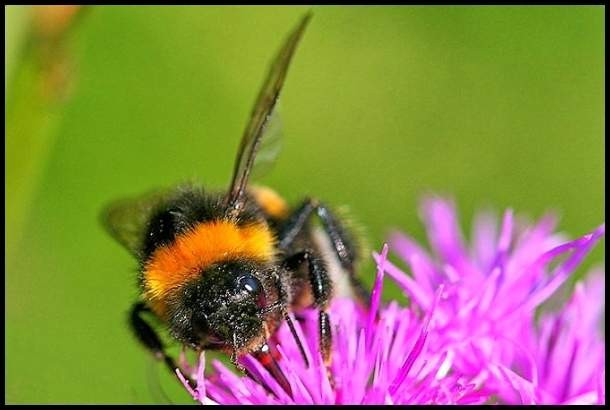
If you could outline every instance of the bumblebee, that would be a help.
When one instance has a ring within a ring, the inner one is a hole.
[[[227,353],[239,369],[239,356],[251,353],[289,390],[288,384],[279,371],[270,339],[281,323],[285,321],[298,342],[289,313],[312,305],[319,310],[319,348],[325,363],[329,366],[331,359],[331,326],[327,308],[334,291],[326,262],[314,237],[313,218],[318,217],[334,256],[347,276],[349,284],[361,301],[368,301],[367,292],[355,275],[356,247],[352,236],[338,217],[318,199],[304,199],[300,205],[291,209],[282,198],[269,188],[248,186],[248,182],[262,141],[267,138],[280,92],[292,57],[311,16],[307,13],[288,37],[271,65],[240,143],[229,188],[224,192],[209,192],[196,185],[187,185],[113,203],[103,213],[104,224],[111,235],[129,250],[139,261],[139,287],[142,298],[134,304],[129,315],[129,322],[140,343],[174,372],[180,367],[168,353],[150,319],[151,314],[167,327],[172,337],[184,346],[197,350],[217,350]]]

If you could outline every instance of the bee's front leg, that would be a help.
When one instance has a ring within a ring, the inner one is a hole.
[[[146,349],[150,351],[157,360],[162,360],[172,373],[180,380],[176,372],[177,368],[186,377],[191,386],[195,386],[196,382],[191,378],[190,374],[179,366],[174,358],[167,354],[159,336],[153,328],[145,319],[142,314],[150,311],[144,302],[136,302],[133,306],[130,312],[129,321],[131,327],[138,340],[143,344]]]
[[[331,351],[332,343],[332,334],[330,320],[327,311],[332,293],[332,284],[323,261],[311,250],[304,250],[293,255],[284,260],[284,264],[285,268],[292,271],[296,270],[305,263],[307,263],[308,269],[308,276],[314,302],[314,306],[319,309],[319,327],[320,349],[325,364],[329,369],[332,361]]]

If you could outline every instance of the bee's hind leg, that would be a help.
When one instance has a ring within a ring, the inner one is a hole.
[[[350,285],[358,301],[364,306],[368,308],[370,299],[370,293],[364,286],[356,275],[355,264],[357,257],[357,249],[348,232],[340,221],[330,209],[316,199],[306,199],[288,218],[280,230],[278,246],[282,249],[288,249],[315,213],[321,221],[324,231],[330,240],[333,249],[343,269],[348,272]]]
[[[132,307],[129,316],[129,323],[137,339],[143,344],[146,349],[150,351],[157,360],[162,360],[171,372],[177,377],[176,369],[178,369],[193,387],[196,383],[185,370],[179,366],[174,358],[167,354],[162,342],[157,333],[153,328],[142,316],[143,313],[150,312],[149,308],[142,302],[136,302]]]

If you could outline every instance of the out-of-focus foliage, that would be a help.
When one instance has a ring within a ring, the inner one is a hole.
[[[215,189],[227,185],[237,144],[270,59],[305,7],[93,7],[78,15],[50,43],[37,33],[33,9],[10,5],[5,11],[6,131],[6,401],[12,403],[131,403],[164,402],[164,393],[174,402],[191,402],[180,386],[137,345],[126,325],[126,312],[137,295],[134,260],[102,231],[98,218],[102,206],[110,200],[193,178]],[[388,230],[395,226],[423,241],[424,231],[417,217],[417,198],[426,191],[452,194],[464,216],[487,204],[536,218],[551,207],[563,216],[559,227],[572,238],[583,234],[604,221],[604,8],[597,7],[314,7],[314,16],[289,73],[282,99],[284,148],[273,171],[263,180],[295,203],[304,195],[315,195],[334,205],[348,205],[354,218],[367,229],[370,246],[379,250]],[[586,266],[603,262],[603,243],[589,257]],[[372,284],[373,267],[367,254],[361,275]]]

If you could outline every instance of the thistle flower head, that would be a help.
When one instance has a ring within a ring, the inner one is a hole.
[[[405,234],[393,234],[389,247],[407,264],[409,275],[387,259],[387,245],[381,254],[375,254],[377,273],[368,312],[349,299],[334,299],[328,310],[333,327],[332,364],[328,369],[321,359],[318,336],[318,311],[308,309],[291,316],[307,360],[303,359],[299,346],[286,324],[280,327],[274,338],[281,357],[278,364],[290,387],[287,392],[254,356],[247,355],[240,360],[249,375],[238,375],[218,361],[213,361],[211,374],[204,375],[204,354],[192,376],[198,381],[196,390],[184,383],[195,399],[203,403],[238,404],[425,404],[498,402],[503,403],[601,403],[605,401],[604,378],[605,360],[603,339],[598,328],[603,302],[603,272],[596,272],[587,282],[578,284],[570,300],[560,309],[536,314],[540,306],[556,292],[605,232],[604,224],[590,234],[570,242],[553,232],[555,219],[548,215],[532,226],[519,226],[510,210],[505,213],[498,233],[496,220],[489,214],[477,215],[471,246],[465,245],[460,232],[454,205],[441,198],[430,197],[423,201],[421,211],[432,249],[431,254]],[[382,283],[385,273],[399,285],[411,301],[409,308],[395,302],[381,303]]]
[[[498,232],[498,221],[489,213],[478,214],[475,219],[471,245],[466,247],[462,237],[454,204],[449,200],[429,196],[422,203],[421,214],[427,229],[432,255],[405,234],[393,234],[391,248],[408,264],[413,276],[408,276],[392,264],[388,264],[387,272],[420,307],[428,309],[436,288],[443,283],[445,287],[444,296],[436,308],[436,331],[430,341],[431,352],[445,352],[451,357],[454,370],[483,380],[483,390],[507,403],[561,403],[596,396],[605,362],[603,338],[596,325],[600,322],[603,302],[603,277],[599,273],[589,285],[580,284],[571,302],[557,312],[544,312],[540,320],[536,319],[539,309],[567,280],[605,231],[605,224],[583,237],[570,241],[553,231],[557,220],[549,214],[532,226],[517,224],[511,210],[505,211]],[[578,310],[587,316],[587,321],[579,324],[574,311]],[[576,359],[584,354],[592,354],[593,363]],[[592,297],[587,303],[583,295],[587,290]],[[558,341],[563,347],[556,351]]]

